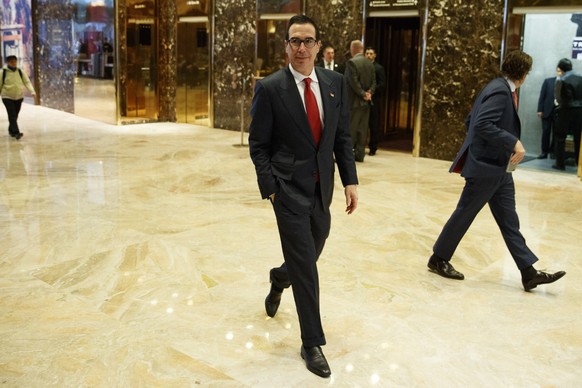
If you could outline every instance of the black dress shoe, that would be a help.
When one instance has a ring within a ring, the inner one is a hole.
[[[20,140],[18,139],[22,138],[23,134],[21,133],[17,133],[19,134],[15,134],[14,136],[16,140]]]
[[[528,279],[522,278],[522,283],[525,291],[529,291],[541,284],[547,284],[552,283],[558,280],[564,276],[567,272],[561,271],[557,272],[553,274],[551,274],[541,271],[536,271],[536,274],[532,278]]]
[[[305,360],[307,369],[313,373],[321,377],[329,377],[331,373],[329,366],[325,357],[320,347],[319,346],[311,347],[307,348],[303,346],[301,348],[301,357]]]
[[[565,166],[559,166],[555,164],[551,166],[553,169],[564,171],[565,170]]]
[[[277,289],[273,286],[271,286],[271,289],[265,300],[265,308],[266,312],[269,317],[274,317],[276,314],[280,304],[282,292]]]
[[[374,156],[376,153],[376,151],[374,150],[370,150],[368,154],[370,156]]]
[[[547,153],[543,153],[541,154],[536,158],[539,159],[547,159],[548,155]]]
[[[429,269],[433,272],[438,274],[443,277],[448,278],[459,280],[464,280],[464,275],[454,269],[450,262],[440,258],[433,254],[430,258],[427,265]]]

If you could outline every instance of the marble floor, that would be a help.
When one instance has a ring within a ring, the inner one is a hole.
[[[240,133],[192,125],[167,123],[115,126],[36,106],[24,105],[19,122],[25,136],[18,142],[2,132],[0,139],[0,385],[8,387],[470,387],[580,387],[582,379],[582,184],[575,174],[558,174],[525,168],[516,170],[517,205],[524,235],[540,258],[539,269],[568,271],[562,280],[526,293],[489,210],[483,209],[457,251],[453,263],[467,278],[463,281],[446,280],[427,271],[426,264],[434,241],[454,207],[464,180],[447,172],[450,162],[418,158],[402,153],[382,151],[358,165],[360,204],[354,215],[345,215],[341,188],[337,186],[332,211],[332,232],[319,263],[323,322],[328,342],[324,348],[333,376],[324,380],[307,371],[299,354],[299,330],[291,292],[285,292],[278,315],[268,320],[262,304],[269,288],[268,270],[282,261],[275,221],[268,201],[261,201],[247,147],[240,145]],[[6,127],[6,115],[0,114],[0,124]]]

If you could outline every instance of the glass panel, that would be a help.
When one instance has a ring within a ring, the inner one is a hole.
[[[127,0],[127,23],[126,27],[127,35],[127,80],[125,85],[126,91],[126,103],[120,105],[125,108],[121,113],[122,119],[157,119],[158,111],[157,80],[157,70],[156,66],[157,60],[156,39],[156,24],[155,1],[151,0],[142,1],[138,0]]]
[[[73,31],[75,55],[74,63],[76,75],[74,89],[74,111],[76,115],[109,123],[116,123],[116,103],[115,84],[113,80],[114,52],[112,42],[115,42],[113,0],[90,2],[86,0],[76,0],[72,3],[74,8],[73,21]]]
[[[284,38],[286,33],[288,20],[259,20],[257,24],[257,32],[258,36],[257,45],[257,53],[255,61],[255,75],[258,77],[263,77],[272,73],[282,68],[286,65],[286,57],[284,43]]]
[[[178,39],[177,43],[178,55],[177,67],[178,77],[176,109],[178,122],[194,123],[201,125],[209,125],[209,68],[210,58],[207,21],[194,21],[198,19],[182,18],[178,25]]]

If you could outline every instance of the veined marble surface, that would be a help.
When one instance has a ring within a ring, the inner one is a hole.
[[[517,270],[488,209],[482,211],[455,254],[453,265],[467,276],[464,281],[448,280],[428,272],[426,266],[433,242],[455,206],[464,180],[447,172],[450,162],[411,157],[407,154],[382,151],[358,165],[360,204],[354,215],[345,216],[342,189],[338,186],[332,209],[332,232],[320,261],[322,316],[328,342],[324,349],[333,373],[330,379],[322,379],[307,371],[299,354],[299,330],[291,292],[285,292],[278,315],[268,320],[263,303],[269,288],[268,270],[282,261],[274,216],[268,201],[261,201],[247,147],[239,147],[241,133],[182,124],[161,123],[114,127],[43,107],[24,105],[19,122],[25,137],[17,142],[2,131],[0,139],[0,384],[9,387],[324,387],[577,387],[582,379],[582,261],[582,184],[576,176],[521,169],[514,173],[523,234],[541,259],[537,268],[569,272],[561,281],[524,293]],[[1,114],[0,121],[6,128],[6,115]]]

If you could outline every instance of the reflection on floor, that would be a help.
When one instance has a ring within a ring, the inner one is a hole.
[[[528,161],[521,163],[520,167],[533,169],[538,170],[548,171],[558,173],[572,174],[577,175],[577,166],[575,166],[573,157],[568,159],[569,165],[566,165],[566,169],[563,171],[557,170],[551,167],[555,164],[555,160],[549,157],[545,159],[538,159],[534,157],[530,157]]]
[[[116,101],[115,84],[113,79],[101,79],[86,77],[75,77],[75,81],[74,88],[75,92],[74,101],[74,113],[78,116],[111,124],[116,124]]]
[[[268,269],[282,261],[275,221],[268,201],[261,201],[247,147],[238,147],[241,133],[196,126],[166,123],[125,126],[113,126],[40,107],[24,105],[19,121],[25,137],[17,142],[4,132],[0,137],[0,237],[0,382],[11,387],[190,387],[195,386],[236,387],[485,387],[580,386],[582,351],[582,263],[580,259],[582,227],[582,184],[576,176],[519,169],[514,173],[522,231],[541,260],[538,267],[569,272],[561,281],[524,293],[519,275],[488,210],[479,215],[454,256],[455,267],[466,274],[464,282],[448,280],[427,272],[426,264],[433,242],[456,204],[464,180],[447,172],[450,163],[381,150],[358,166],[360,204],[356,214],[345,216],[341,187],[336,187],[332,231],[319,264],[323,321],[328,343],[324,349],[334,375],[326,380],[307,372],[299,354],[299,331],[291,293],[285,292],[277,317],[267,320],[262,303],[269,288]]]

